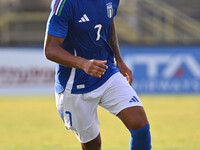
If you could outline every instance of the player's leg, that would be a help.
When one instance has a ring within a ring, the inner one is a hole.
[[[117,115],[122,121],[129,130],[131,134],[130,147],[131,150],[150,150],[151,148],[151,142],[150,127],[144,110],[143,107],[139,106],[136,106],[132,107],[126,108],[123,110]]]
[[[112,76],[113,80],[108,87],[105,92],[99,105],[106,109],[113,114],[119,117],[124,123],[130,131],[131,133],[131,150],[150,150],[151,144],[151,138],[149,128],[149,124],[142,104],[139,98],[127,81],[122,75],[118,73]]]
[[[123,110],[118,114],[117,115],[122,121],[128,129],[130,129],[135,130],[143,127],[147,125],[148,123],[148,121],[144,110],[143,107],[139,106],[132,106],[134,107],[130,107],[126,108]]]
[[[85,94],[72,94],[68,92],[65,91],[64,93],[60,94],[56,94],[56,104],[60,115],[65,124],[66,129],[69,129],[73,131],[80,142],[83,150],[100,150],[101,148],[101,141],[99,129],[98,124],[99,126],[99,121],[97,115],[97,106],[99,102],[100,99],[98,97],[92,98],[92,97],[91,93]]]
[[[83,150],[101,150],[101,140],[100,133],[96,138],[89,142],[85,143],[81,143],[82,149]]]

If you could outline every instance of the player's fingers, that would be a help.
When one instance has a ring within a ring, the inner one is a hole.
[[[100,78],[101,76],[101,75],[93,73],[90,73],[88,74],[94,77]]]
[[[90,60],[90,65],[86,67],[88,68],[84,70],[86,71],[85,72],[95,77],[101,77],[105,72],[108,67],[106,67],[108,66],[104,64],[108,61],[104,60],[106,61],[96,60]]]
[[[108,69],[108,68],[107,64],[106,66],[107,60],[102,61],[98,60],[95,61],[97,62],[95,62],[97,66],[107,69]]]
[[[96,71],[102,74],[103,72],[104,74],[106,70],[102,68],[96,66],[95,69]]]
[[[131,85],[133,81],[132,75],[125,73],[126,75],[127,80],[129,83]]]
[[[93,73],[97,75],[99,78],[100,76],[101,78],[102,74],[103,76],[106,70],[99,67],[96,67],[93,71]]]
[[[90,73],[91,76],[92,74],[92,76],[100,78],[104,73],[100,72],[96,72],[98,71],[94,72],[96,71]]]
[[[123,72],[120,71],[123,76],[127,78],[127,73]]]
[[[130,80],[129,81],[130,85],[132,85],[133,79],[132,75],[131,77],[130,75]]]
[[[95,66],[91,67],[88,71],[88,75],[89,74],[96,77],[100,77],[104,74],[106,70],[97,66]]]

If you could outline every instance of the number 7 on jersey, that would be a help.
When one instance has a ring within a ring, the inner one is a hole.
[[[102,26],[103,25],[99,24],[94,27],[95,29],[98,28],[97,32],[97,36],[96,40],[97,42],[100,38],[100,32],[102,28]]]

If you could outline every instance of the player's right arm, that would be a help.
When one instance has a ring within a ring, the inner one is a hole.
[[[105,69],[107,69],[107,66],[104,64],[108,61],[92,60],[88,60],[81,57],[75,56],[71,54],[65,50],[60,46],[63,43],[64,39],[65,38],[62,38],[50,35],[47,34],[45,39],[44,50],[46,58],[52,61],[60,64],[67,67],[72,67],[76,68],[83,69],[86,73],[95,77],[100,77],[105,73]]]
[[[95,77],[101,77],[104,73],[107,66],[105,65],[106,61],[94,60],[89,60],[76,56],[73,55],[62,48],[61,45],[64,41],[65,37],[67,37],[68,31],[68,22],[73,14],[72,8],[72,4],[73,0],[63,1],[57,0],[53,0],[51,7],[51,12],[47,25],[47,31],[44,45],[44,49],[46,58],[57,63],[67,67],[72,67],[80,69],[83,69],[86,73]]]

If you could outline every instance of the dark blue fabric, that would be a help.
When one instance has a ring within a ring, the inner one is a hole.
[[[75,49],[78,56],[88,59],[107,60],[107,64],[109,67],[105,73],[101,78],[96,78],[87,74],[81,69],[77,69],[75,73],[75,78],[73,84],[72,93],[78,94],[79,93],[85,93],[95,89],[102,85],[111,76],[115,73],[119,71],[116,67],[114,63],[114,56],[113,51],[109,44],[111,31],[111,23],[115,15],[116,15],[119,2],[119,0],[53,0],[51,7],[51,13],[47,25],[47,34],[63,38],[65,39],[62,45],[63,49],[73,54]],[[56,81],[55,88],[57,93],[61,93],[64,90],[70,75],[71,69],[63,66],[57,65],[56,74]],[[112,13],[111,17],[107,12],[112,9]],[[83,85],[84,88],[78,89],[78,85]],[[55,14],[59,11],[60,13]]]
[[[130,150],[151,150],[151,137],[150,130],[150,126],[149,124],[144,127],[136,130],[130,130],[131,135],[130,146]]]

